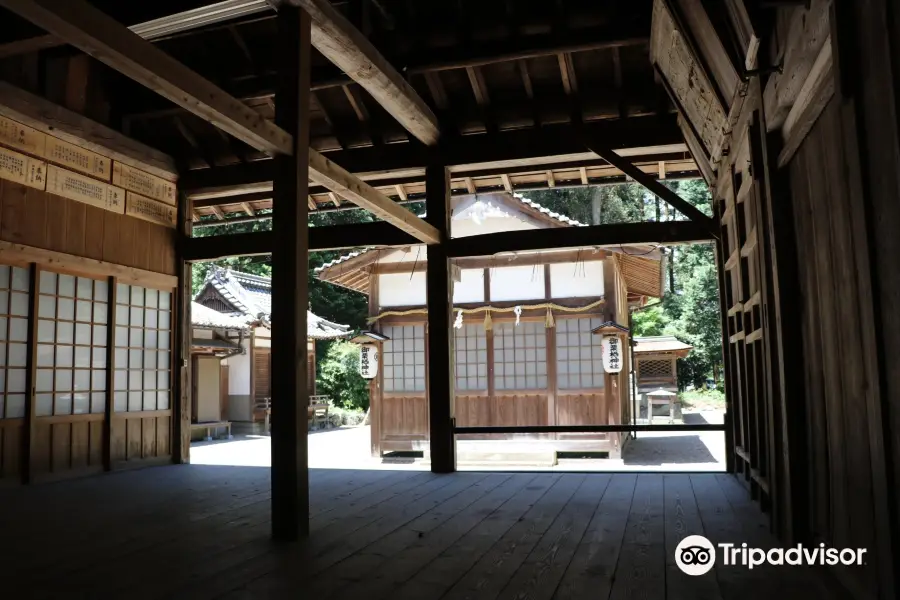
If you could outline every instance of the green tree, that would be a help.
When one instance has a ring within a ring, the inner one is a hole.
[[[335,405],[345,408],[367,410],[369,406],[368,384],[359,373],[359,347],[355,344],[345,341],[335,341],[330,346],[319,366],[320,375],[317,379],[317,391],[329,395]]]
[[[633,335],[638,336],[659,336],[664,335],[665,331],[671,320],[662,303],[658,303],[639,310],[634,311],[632,317],[632,325]]]

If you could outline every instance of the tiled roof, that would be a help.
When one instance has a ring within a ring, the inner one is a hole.
[[[226,302],[235,307],[238,314],[255,318],[268,317],[271,313],[271,278],[244,273],[218,267],[214,267],[207,275],[204,287],[209,284],[216,289]]]
[[[231,329],[240,330],[247,329],[251,320],[245,317],[233,316],[220,312],[195,302],[191,302],[191,322],[194,327],[204,327],[220,329]]]
[[[207,275],[204,287],[209,284],[220,294],[225,301],[236,308],[236,312],[225,314],[193,302],[192,311],[192,322],[194,322],[195,307],[199,307],[204,315],[208,312],[220,315],[225,319],[230,319],[247,324],[257,320],[269,327],[271,319],[271,278],[215,267]],[[309,338],[322,340],[345,337],[351,333],[350,326],[331,322],[307,310],[307,333]]]
[[[647,336],[645,337],[634,337],[635,344],[634,349],[634,353],[672,352],[682,352],[686,353],[694,347],[682,342],[673,336]]]
[[[545,207],[529,199],[518,193],[514,193],[512,196],[521,203],[540,212],[553,219],[565,224],[572,226],[586,226],[586,224],[570,218],[562,214],[551,211]]]
[[[554,212],[539,204],[534,202],[520,194],[516,193],[510,195],[520,203],[527,207],[538,211],[550,219],[569,226],[587,226],[585,224],[565,216],[559,213]],[[366,253],[375,248],[364,248],[339,257],[320,266],[314,269],[314,273],[320,273],[331,267],[345,262]],[[423,218],[427,215],[422,212],[418,217]]]
[[[371,250],[375,250],[377,248],[362,248],[362,249],[354,251],[348,254],[341,256],[314,269],[315,274],[338,264],[340,264],[358,256],[362,255]]]

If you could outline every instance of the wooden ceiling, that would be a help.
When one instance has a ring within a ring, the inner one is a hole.
[[[559,141],[582,126],[617,124],[614,149],[639,148],[629,156],[643,171],[670,178],[697,177],[697,169],[674,122],[673,110],[662,87],[658,86],[648,57],[652,0],[600,2],[593,0],[459,0],[443,2],[400,0],[350,0],[333,3],[364,34],[427,103],[441,124],[441,144],[470,149],[455,153],[455,164],[473,163],[455,171],[452,183],[454,194],[501,190],[512,191],[624,181],[623,174],[572,140]],[[232,171],[267,161],[269,157],[121,75],[98,64],[111,108],[111,123],[132,137],[171,154],[180,165],[189,194],[195,199],[195,215],[254,217],[271,206],[265,176],[216,185],[217,193],[209,194],[190,183],[194,174],[203,174],[203,181],[228,181]],[[422,148],[376,101],[315,50],[312,59],[311,146],[355,174],[377,172],[372,185],[401,202],[421,198],[425,184],[421,164],[405,170],[390,164],[395,156],[421,154]],[[265,8],[240,18],[154,39],[156,45],[269,119],[273,118],[277,63],[275,10]],[[171,0],[143,3],[95,0],[91,3],[128,26],[208,4],[212,0]],[[24,21],[20,27],[5,28],[0,41],[0,56],[44,35]],[[500,162],[482,147],[547,147],[526,162],[517,155]],[[308,205],[315,210],[342,209],[343,201],[324,190],[312,188]],[[345,162],[367,151],[378,160]],[[54,52],[76,52],[64,47]]]

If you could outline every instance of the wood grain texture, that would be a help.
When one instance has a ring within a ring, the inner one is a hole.
[[[626,588],[637,597],[731,600],[759,597],[760,590],[790,592],[805,584],[805,593],[827,600],[840,596],[826,572],[813,569],[717,569],[712,577],[663,582],[672,566],[667,550],[683,533],[701,533],[716,541],[751,540],[762,548],[776,543],[761,524],[765,519],[733,477],[713,474],[681,475],[510,473],[438,475],[412,471],[314,469],[310,471],[310,540],[302,546],[278,546],[269,542],[269,470],[261,468],[187,465],[149,469],[6,492],[20,509],[0,515],[0,527],[20,544],[0,566],[0,577],[14,574],[36,596],[51,596],[75,588],[92,597],[100,595],[209,599],[294,596],[336,598],[364,596],[372,600],[438,598],[565,600],[607,599]],[[166,577],[142,577],[150,565],[165,570]],[[691,595],[718,585],[722,595]]]
[[[291,153],[291,136],[247,106],[223,91],[127,28],[82,0],[3,0],[2,5],[6,8],[156,92],[189,111],[200,116],[257,149],[273,153]]]
[[[725,111],[708,76],[679,30],[664,0],[655,0],[653,7],[653,23],[650,50],[651,59],[659,68],[666,80],[668,87],[683,111],[684,116],[691,122],[712,163],[716,165],[721,154],[727,118]]]
[[[96,277],[115,275],[123,281],[165,288],[175,287],[175,232],[166,227],[141,221],[3,180],[0,184],[0,245],[6,255],[17,256],[27,262],[36,262],[46,267],[66,269]]]
[[[436,144],[439,136],[439,127],[437,119],[428,106],[397,70],[385,59],[370,41],[327,0],[290,0],[290,4],[300,6],[310,14],[312,21],[312,42],[316,49],[362,87],[390,114],[406,129],[427,146]]]
[[[151,173],[168,181],[176,181],[177,173],[173,159],[161,152],[125,136],[110,128],[90,120],[79,114],[5,82],[0,82],[0,114],[67,142]]]

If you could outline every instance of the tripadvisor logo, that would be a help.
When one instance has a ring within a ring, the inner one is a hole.
[[[774,548],[766,550],[761,548],[753,548],[744,543],[739,546],[732,543],[719,543],[718,547],[721,554],[721,565],[726,566],[743,566],[749,569],[766,564],[777,566],[790,565],[795,566],[806,565],[834,566],[839,565],[864,565],[863,557],[867,550],[863,548],[830,548],[820,543],[818,547],[807,548],[799,544],[790,548]],[[716,563],[716,547],[704,536],[692,535],[683,539],[675,549],[675,562],[684,573],[694,576],[702,575],[710,571]]]

